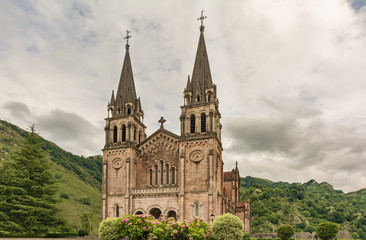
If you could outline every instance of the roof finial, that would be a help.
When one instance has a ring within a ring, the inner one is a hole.
[[[196,19],[198,20],[202,21],[201,22],[200,30],[203,31],[204,31],[204,27],[205,29],[203,22],[205,18],[206,18],[208,17],[203,15],[204,9],[203,11],[202,9],[200,18]]]
[[[163,124],[166,122],[166,121],[162,115],[159,121],[157,121],[161,124],[160,128],[164,128]]]
[[[126,34],[127,32],[126,37],[123,38],[127,40],[126,47],[128,50],[129,46],[129,38],[133,37],[130,35],[129,36],[130,32],[129,30],[126,30]]]

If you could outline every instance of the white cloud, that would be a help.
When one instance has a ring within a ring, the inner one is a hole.
[[[223,136],[225,167],[230,168],[236,160],[240,160],[242,173],[278,180],[297,181],[306,181],[312,178],[322,181],[328,181],[336,187],[349,191],[366,186],[364,137],[366,133],[366,111],[362,104],[366,102],[366,73],[363,66],[366,61],[366,9],[361,1],[352,1],[353,7],[347,0],[271,1],[161,1],[70,1],[54,2],[40,1],[0,1],[0,27],[2,31],[0,39],[0,117],[26,128],[31,120],[40,125],[46,137],[63,147],[78,154],[98,154],[104,143],[104,118],[107,114],[106,107],[112,90],[117,88],[124,52],[124,35],[126,29],[130,29],[132,35],[130,51],[137,93],[141,98],[149,135],[159,127],[157,121],[162,114],[167,119],[166,128],[179,134],[179,106],[183,104],[182,92],[186,83],[187,75],[192,73],[195,53],[199,35],[197,18],[202,8],[207,16],[205,35],[213,80],[217,84],[223,123]],[[20,117],[19,113],[33,116],[28,118]],[[351,180],[352,176],[357,176],[357,183]],[[92,135],[92,142],[87,141]]]

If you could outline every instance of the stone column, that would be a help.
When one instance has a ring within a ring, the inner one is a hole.
[[[209,183],[208,200],[208,205],[209,203],[208,210],[208,215],[207,217],[210,223],[211,219],[210,221],[210,215],[214,212],[213,207],[213,192],[214,188],[213,183],[214,183],[213,178],[213,151],[211,148],[209,151],[208,161],[209,159]],[[216,217],[216,212],[215,215]]]
[[[129,214],[131,213],[130,204],[129,197],[130,199],[130,158],[127,158],[126,161],[126,190],[125,197],[126,209],[126,213]]]
[[[210,111],[209,115],[210,117],[210,121],[209,119],[210,123],[210,127],[209,131],[212,132],[213,132],[213,111]]]
[[[102,170],[102,220],[104,220],[108,217],[107,214],[108,207],[107,202],[107,161],[104,155]]]
[[[185,116],[181,115],[180,119],[181,123],[181,136],[184,136],[185,134]]]
[[[180,154],[179,167],[179,173],[180,177],[179,181],[180,191],[179,195],[180,197],[180,201],[179,218],[180,220],[184,220],[185,214],[185,203],[184,198],[185,180],[185,162],[184,164],[185,156],[185,152],[181,152]]]
[[[127,140],[130,141],[131,141],[131,122],[128,122],[128,131]]]

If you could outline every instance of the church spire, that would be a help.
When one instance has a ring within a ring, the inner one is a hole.
[[[128,41],[131,36],[130,34],[129,36],[130,31],[126,30],[127,34],[125,38],[123,38],[127,40],[126,46],[126,50],[125,54],[124,61],[120,78],[119,85],[117,90],[115,102],[116,102],[116,107],[120,108],[124,108],[124,105],[129,102],[134,102],[137,100],[132,69],[129,51],[129,45]]]
[[[212,80],[210,69],[207,52],[204,36],[204,29],[203,20],[208,17],[203,15],[203,10],[200,18],[197,19],[201,21],[200,31],[200,35],[196,55],[193,72],[190,84],[192,88],[192,99],[192,103],[197,102],[197,103],[202,102],[206,102],[206,90],[214,87]]]
[[[130,49],[129,40],[132,36],[130,35],[130,31],[127,30],[126,33],[127,33],[125,38],[126,42],[125,48],[126,50],[119,83],[115,96],[113,91],[111,101],[109,104],[110,110],[112,108],[113,116],[117,116],[134,115],[138,118],[143,117],[143,113],[140,100],[141,99],[137,98],[134,81],[129,50]]]

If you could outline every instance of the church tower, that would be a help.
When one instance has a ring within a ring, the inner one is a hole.
[[[200,33],[192,77],[188,77],[186,88],[184,90],[184,96],[185,104],[181,108],[181,114],[180,118],[181,126],[181,134],[180,155],[182,163],[181,175],[184,179],[180,180],[184,185],[184,198],[186,202],[185,206],[191,206],[190,209],[186,208],[184,213],[186,218],[197,217],[202,218],[209,223],[211,216],[218,216],[223,213],[222,198],[223,163],[222,158],[221,129],[219,106],[219,102],[217,96],[216,86],[212,80],[207,51],[204,36],[204,27],[203,23],[204,17],[202,12],[199,20],[201,20]]]
[[[146,126],[142,123],[144,115],[141,105],[140,98],[137,98],[132,69],[129,51],[130,47],[128,41],[131,36],[128,30],[125,39],[127,40],[126,49],[122,70],[116,96],[112,90],[111,99],[107,106],[108,112],[105,129],[106,143],[103,150],[103,174],[102,195],[103,220],[108,216],[118,216],[120,212],[129,212],[130,204],[129,200],[132,188],[136,186],[136,180],[135,162],[139,153],[137,146],[146,138],[145,130]],[[110,202],[119,203],[115,206],[109,206]],[[113,209],[114,213],[108,213]]]

